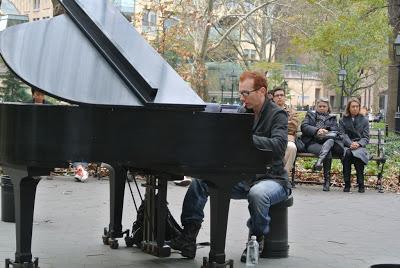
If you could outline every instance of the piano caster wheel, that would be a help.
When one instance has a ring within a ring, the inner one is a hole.
[[[134,239],[133,238],[129,236],[125,236],[125,239],[124,237],[125,241],[126,247],[133,247],[134,243]]]
[[[16,263],[12,261],[9,259],[5,259],[5,268],[40,268],[38,262],[39,264],[39,260],[36,256],[34,259],[34,262],[24,263]]]
[[[109,239],[110,239],[107,228],[105,226],[104,231],[104,233],[102,237],[103,244],[105,245],[109,245]]]
[[[233,265],[234,263],[232,259],[229,260],[224,263],[209,262],[208,258],[207,257],[203,257],[203,266],[202,264],[201,268],[226,268],[228,266],[229,268],[233,268]]]
[[[109,244],[111,249],[118,249],[119,245],[118,240],[114,239],[109,239]]]

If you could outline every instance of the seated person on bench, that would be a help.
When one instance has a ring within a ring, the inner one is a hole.
[[[297,148],[295,143],[295,139],[299,122],[296,111],[290,108],[286,104],[286,93],[283,87],[275,87],[272,91],[273,100],[276,104],[287,112],[288,116],[288,142],[287,147],[285,152],[284,161],[285,168],[288,173],[292,170],[295,161],[297,150]]]
[[[343,166],[343,176],[345,184],[343,192],[350,192],[351,182],[350,183],[351,169],[351,165],[354,164],[356,170],[357,182],[359,187],[358,192],[363,193],[365,192],[364,183],[364,168],[367,163],[368,165],[369,155],[366,146],[369,142],[369,123],[367,118],[360,113],[360,100],[353,98],[348,101],[344,115],[339,124],[340,131],[344,145],[345,154],[342,162]]]
[[[242,112],[253,112],[255,117],[256,126],[253,130],[253,140],[255,145],[259,148],[271,150],[274,158],[266,174],[262,174],[256,178],[246,178],[232,188],[232,199],[247,199],[249,204],[250,218],[247,223],[249,230],[249,235],[255,235],[260,246],[258,251],[263,252],[264,236],[269,232],[269,224],[271,220],[269,214],[269,208],[273,205],[286,200],[291,191],[291,186],[288,180],[288,176],[283,164],[283,159],[287,143],[287,113],[279,107],[271,100],[267,98],[267,83],[264,75],[254,72],[247,71],[240,76],[239,89],[240,98],[244,105]],[[196,253],[196,238],[200,229],[204,216],[204,209],[209,195],[207,184],[203,181],[199,179],[193,179],[184,199],[181,217],[181,221],[184,229],[181,235],[171,240],[171,248],[181,251],[182,256],[190,258],[194,258]],[[241,261],[246,262],[246,248],[241,257]]]
[[[331,110],[329,100],[323,98],[316,100],[316,111],[308,111],[301,125],[302,136],[301,138],[306,148],[306,152],[314,154],[319,157],[314,166],[314,170],[321,170],[323,166],[324,183],[323,187],[323,191],[329,191],[330,183],[330,173],[332,161],[332,153],[343,156],[343,145],[338,134],[338,126],[335,115],[330,114]]]

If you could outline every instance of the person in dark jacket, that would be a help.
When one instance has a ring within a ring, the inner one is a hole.
[[[48,103],[45,99],[45,95],[43,91],[35,87],[32,87],[31,90],[32,95],[32,99],[31,103],[40,104],[48,104]]]
[[[340,121],[339,126],[344,146],[345,152],[344,157],[342,162],[343,166],[343,176],[345,184],[343,192],[350,192],[351,182],[350,183],[351,169],[351,165],[355,165],[358,187],[359,187],[358,192],[363,193],[365,192],[364,181],[364,168],[367,163],[368,165],[369,155],[366,146],[369,142],[369,123],[367,118],[360,113],[360,101],[355,98],[351,98],[348,103],[343,117]]]
[[[329,101],[322,98],[316,101],[316,111],[308,111],[302,123],[301,127],[302,135],[301,139],[305,145],[307,152],[312,153],[318,156],[318,159],[314,166],[314,170],[321,170],[323,166],[324,183],[323,186],[323,191],[329,191],[330,185],[330,172],[332,161],[332,153],[342,156],[343,154],[343,146],[340,140],[340,136],[338,134],[339,129],[338,126],[336,116],[330,114],[331,110],[330,109]]]
[[[283,159],[288,139],[288,120],[287,113],[266,97],[267,91],[267,85],[265,77],[261,74],[254,72],[245,72],[240,76],[239,89],[240,98],[244,105],[239,112],[254,112],[253,141],[257,148],[271,150],[274,158],[266,173],[256,178],[246,178],[232,188],[232,199],[247,199],[249,204],[250,219],[246,222],[249,229],[249,235],[256,235],[260,246],[260,252],[262,251],[264,235],[268,234],[270,221],[269,212],[270,206],[280,202],[286,200],[291,191],[291,187],[288,181],[288,174],[284,168]],[[184,199],[181,217],[181,221],[184,229],[181,235],[176,238],[171,240],[171,246],[173,249],[180,250],[182,255],[189,258],[194,258],[196,253],[196,238],[200,229],[204,216],[204,210],[208,197],[208,188],[206,183],[199,179],[193,179]],[[245,262],[247,249],[242,254],[241,261]]]

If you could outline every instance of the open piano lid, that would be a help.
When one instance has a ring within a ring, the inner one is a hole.
[[[38,87],[51,95],[74,103],[83,104],[141,106],[167,106],[175,104],[179,107],[200,110],[204,109],[204,102],[158,53],[154,50],[109,1],[105,0],[60,0],[68,15],[62,15],[49,19],[22,24],[8,28],[0,33],[0,53],[8,67],[18,76],[28,84]]]

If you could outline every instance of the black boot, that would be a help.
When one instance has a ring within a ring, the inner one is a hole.
[[[350,192],[351,184],[351,167],[353,160],[353,156],[350,149],[348,149],[343,159],[342,158],[343,173],[343,177],[345,185],[343,191],[346,192]]]
[[[184,227],[183,232],[177,237],[171,240],[170,243],[171,248],[175,249],[176,250],[180,250],[183,257],[186,257],[192,259],[195,257],[196,253],[197,246],[196,243],[196,239],[199,231],[201,227],[201,224],[196,222],[191,222],[184,225]]]
[[[263,251],[264,247],[264,235],[260,235],[262,236],[257,236],[257,239],[256,239],[259,245],[259,254],[260,256]],[[246,263],[247,255],[247,249],[248,243],[249,242],[251,238],[251,234],[250,233],[248,237],[248,241],[247,243],[246,241],[246,246],[241,256],[241,262]]]
[[[344,187],[343,192],[350,192],[350,188],[351,188],[350,182],[345,182],[345,186]]]
[[[324,177],[323,191],[330,191],[330,173],[328,176]]]
[[[315,164],[314,163],[313,170],[316,171],[321,171],[323,166],[323,162],[324,158],[319,157],[319,158]]]
[[[324,160],[329,153],[334,144],[334,140],[332,139],[328,139],[330,140],[325,141],[322,146],[320,152],[318,156],[319,157],[317,161],[314,165],[313,169],[315,170],[313,171],[321,171],[323,166]]]
[[[357,159],[354,165],[355,165],[356,171],[357,181],[359,190],[358,188],[358,191],[359,193],[363,193],[365,192],[364,179],[364,164],[361,160]]]
[[[330,156],[329,158],[325,158],[324,163],[323,161],[323,165],[324,173],[323,171],[324,178],[323,191],[329,191],[330,189],[330,173],[332,161],[332,159]]]

